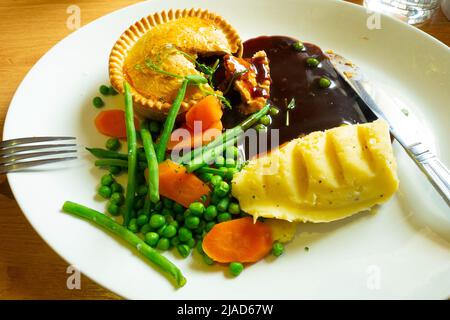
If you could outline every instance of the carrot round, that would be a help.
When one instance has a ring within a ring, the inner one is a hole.
[[[173,200],[187,208],[192,202],[201,200],[202,196],[208,196],[210,192],[209,187],[195,175],[186,171],[185,167],[170,160],[167,160],[159,164],[159,194]]]
[[[216,96],[210,95],[204,98],[191,107],[186,113],[185,119],[187,127],[194,129],[196,121],[201,122],[202,128],[202,132],[209,128],[220,120],[223,114],[220,102]]]
[[[220,120],[217,122],[212,124],[209,128],[202,132],[196,133],[191,129],[184,125],[177,129],[172,132],[171,137],[168,143],[167,149],[170,150],[188,149],[190,148],[192,149],[208,143],[214,139],[222,133],[223,126]]]
[[[125,111],[117,109],[113,109],[111,110],[105,110],[100,112],[95,119],[95,125],[98,131],[103,134],[111,137],[118,138],[126,138]],[[136,117],[134,120],[136,130],[139,130],[139,122]]]
[[[269,253],[272,247],[272,236],[270,227],[261,222],[254,223],[251,217],[237,219],[228,221],[217,224],[208,232],[203,240],[203,250],[210,258],[218,262],[223,263],[237,262],[246,263],[255,262],[261,259]]]

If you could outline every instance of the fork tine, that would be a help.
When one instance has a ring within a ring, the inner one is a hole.
[[[37,137],[19,138],[7,140],[0,142],[0,148],[5,148],[21,144],[33,143],[38,142],[56,141],[65,140],[72,140],[77,139],[74,137],[62,136],[60,137]]]
[[[63,150],[51,151],[41,152],[27,153],[15,155],[7,156],[0,158],[0,164],[7,164],[11,162],[16,162],[14,161],[20,160],[38,157],[54,155],[62,154],[73,153],[77,152],[77,150],[72,149],[70,150]]]
[[[57,158],[53,158],[41,160],[37,160],[21,162],[16,163],[12,164],[0,165],[0,173],[4,173],[18,170],[36,166],[41,165],[52,163],[65,161],[77,159],[76,155],[75,157]]]
[[[18,146],[15,146],[7,148],[1,149],[0,147],[0,157],[5,156],[6,156],[17,153],[29,151],[41,149],[60,148],[70,147],[74,147],[77,145],[75,144],[41,144],[39,145]]]

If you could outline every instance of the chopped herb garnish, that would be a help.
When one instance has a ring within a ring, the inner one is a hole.
[[[291,110],[295,108],[296,107],[295,98],[292,98],[288,105],[287,104],[287,109]]]
[[[234,73],[228,84],[226,89],[224,90],[223,95],[225,95],[230,91],[231,87],[233,84],[237,79],[239,77],[243,74],[249,71],[246,69],[245,69],[238,72]]]
[[[145,65],[153,71],[156,72],[161,73],[161,74],[173,77],[180,79],[183,79],[184,77],[180,75],[169,72],[162,69],[150,59],[148,57],[145,61]]]

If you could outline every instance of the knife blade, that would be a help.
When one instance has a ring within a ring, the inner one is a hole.
[[[328,56],[333,64],[336,71],[349,85],[378,118],[384,119],[389,125],[391,134],[400,144],[420,169],[427,177],[430,182],[450,208],[450,173],[448,169],[432,151],[421,136],[416,127],[413,127],[406,117],[404,113],[391,102],[387,103],[386,96],[379,93],[371,83],[355,65],[341,56],[334,53],[329,53]]]

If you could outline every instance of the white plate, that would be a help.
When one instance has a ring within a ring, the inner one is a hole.
[[[184,288],[175,290],[169,282],[121,242],[90,224],[62,213],[60,209],[64,201],[69,199],[103,211],[105,204],[94,197],[101,171],[94,168],[91,157],[85,156],[82,160],[41,170],[9,174],[9,181],[18,203],[32,225],[49,245],[64,258],[98,283],[126,298],[183,299],[205,298],[210,299],[249,298],[253,299],[352,298],[448,298],[450,291],[450,212],[396,143],[401,187],[397,195],[374,214],[362,214],[346,220],[323,225],[303,225],[295,241],[286,247],[286,254],[275,261],[269,258],[249,267],[236,280],[225,276],[223,267],[205,267],[197,257],[182,260],[168,254],[183,270],[188,280]],[[369,30],[366,26],[368,15],[362,7],[337,1],[281,1],[261,0],[247,1],[230,0],[226,1],[202,1],[201,6],[219,13],[231,22],[245,39],[259,35],[289,35],[318,44],[324,49],[332,49],[354,61],[381,87],[418,117],[425,127],[444,163],[450,164],[449,144],[450,52],[448,47],[420,31],[390,18],[382,17],[380,30]],[[109,51],[121,32],[137,19],[162,9],[199,6],[199,1],[152,1],[131,6],[103,17],[73,33],[50,50],[30,71],[18,89],[10,106],[4,129],[4,139],[29,136],[62,135],[78,136],[81,145],[102,146],[105,140],[94,130],[93,119],[97,112],[90,104],[100,84],[108,80],[107,64]],[[108,105],[123,106],[121,98],[107,99]]]

